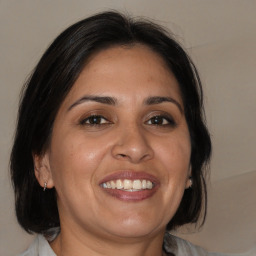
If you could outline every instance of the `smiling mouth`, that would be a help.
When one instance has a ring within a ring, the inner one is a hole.
[[[159,188],[160,184],[159,180],[156,177],[145,172],[136,172],[128,170],[123,170],[109,175],[104,178],[104,179],[100,181],[99,185],[103,190],[107,194],[113,197],[122,201],[127,201],[131,202],[140,201],[147,199],[153,196]]]
[[[116,180],[111,180],[107,182],[100,184],[100,186],[106,189],[115,189],[124,191],[133,192],[145,190],[149,190],[153,189],[154,185],[154,183],[149,180],[143,179],[142,180],[138,179],[134,180],[129,179],[125,179],[123,180],[120,179]]]

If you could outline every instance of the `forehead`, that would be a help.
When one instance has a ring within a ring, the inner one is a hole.
[[[154,96],[159,93],[162,97],[166,94],[173,96],[181,100],[180,94],[179,85],[175,77],[167,65],[164,59],[158,54],[153,51],[148,47],[143,45],[135,45],[133,46],[117,46],[102,50],[92,56],[83,69],[73,86],[67,98],[75,98],[81,96],[81,94],[98,94],[102,95],[109,94],[113,95],[118,94],[130,95],[132,93],[135,95]]]
[[[122,71],[121,74],[132,72],[137,71],[136,73],[133,73],[133,77],[137,72],[143,71],[140,75],[142,76],[143,74],[148,75],[148,73],[152,73],[151,74],[150,78],[154,78],[154,74],[162,75],[163,79],[166,76],[173,76],[173,74],[162,57],[147,46],[140,44],[134,44],[136,45],[120,46],[114,46],[100,51],[95,54],[91,57],[82,71],[80,75],[81,76],[86,73],[99,71],[103,74],[107,74],[107,72],[113,72]],[[154,69],[157,68],[157,70]]]

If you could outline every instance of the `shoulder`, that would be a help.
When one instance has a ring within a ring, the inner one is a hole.
[[[208,254],[206,250],[189,242],[178,237],[174,237],[175,242],[176,240],[177,248],[177,256],[182,255],[187,255],[204,256],[208,255]]]
[[[34,240],[26,251],[21,254],[17,255],[20,256],[56,256],[56,255],[51,248],[48,242],[43,235],[38,235]]]
[[[185,240],[178,237],[174,236],[170,234],[166,234],[165,237],[165,241],[164,245],[167,252],[172,253],[176,256],[192,256],[190,255],[197,256],[227,256],[231,254],[226,254],[218,253],[208,252],[204,249],[189,242]]]
[[[208,255],[206,251],[202,248],[192,244],[189,242],[173,235],[172,235],[168,233],[165,235],[164,246],[165,248],[168,253],[171,253],[177,256],[187,256],[191,255],[196,256],[204,256]]]

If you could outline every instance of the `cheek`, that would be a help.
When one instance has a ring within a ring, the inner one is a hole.
[[[187,136],[173,136],[168,140],[166,140],[160,144],[160,142],[155,152],[161,160],[161,161],[165,166],[168,171],[168,173],[173,175],[177,174],[178,175],[184,173],[182,174],[187,174],[188,169],[189,169],[191,153],[191,145],[189,135],[188,137],[186,133],[185,135]]]
[[[99,144],[91,143],[87,139],[85,144],[81,139],[77,139],[72,136],[71,141],[67,135],[64,140],[60,140],[59,143],[55,143],[54,145],[59,145],[52,148],[51,161],[51,168],[55,187],[57,194],[59,211],[63,214],[70,214],[75,215],[79,213],[81,208],[85,209],[90,206],[83,200],[93,202],[90,204],[93,208],[94,196],[94,189],[96,181],[97,171],[103,155],[103,147],[99,147]]]
[[[91,182],[95,171],[104,153],[104,148],[99,146],[96,142],[89,139],[84,141],[81,136],[74,137],[76,136],[66,136],[65,139],[57,138],[56,137],[52,144],[54,146],[51,148],[50,163],[52,173],[56,188],[63,186],[70,186],[72,182],[76,185],[82,181],[85,182]]]
[[[183,137],[174,136],[173,138],[161,144],[161,148],[159,145],[157,152],[158,156],[162,165],[161,167],[165,170],[165,174],[163,182],[164,183],[163,190],[162,204],[166,207],[166,219],[167,223],[173,216],[178,208],[183,196],[185,190],[190,168],[191,144],[188,136],[181,136]]]

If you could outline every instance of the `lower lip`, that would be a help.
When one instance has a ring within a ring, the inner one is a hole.
[[[138,191],[135,191],[131,192],[122,190],[114,189],[102,188],[104,191],[105,192],[111,196],[123,201],[141,201],[147,199],[151,197],[155,194],[157,190],[157,186],[153,187],[155,188]]]

